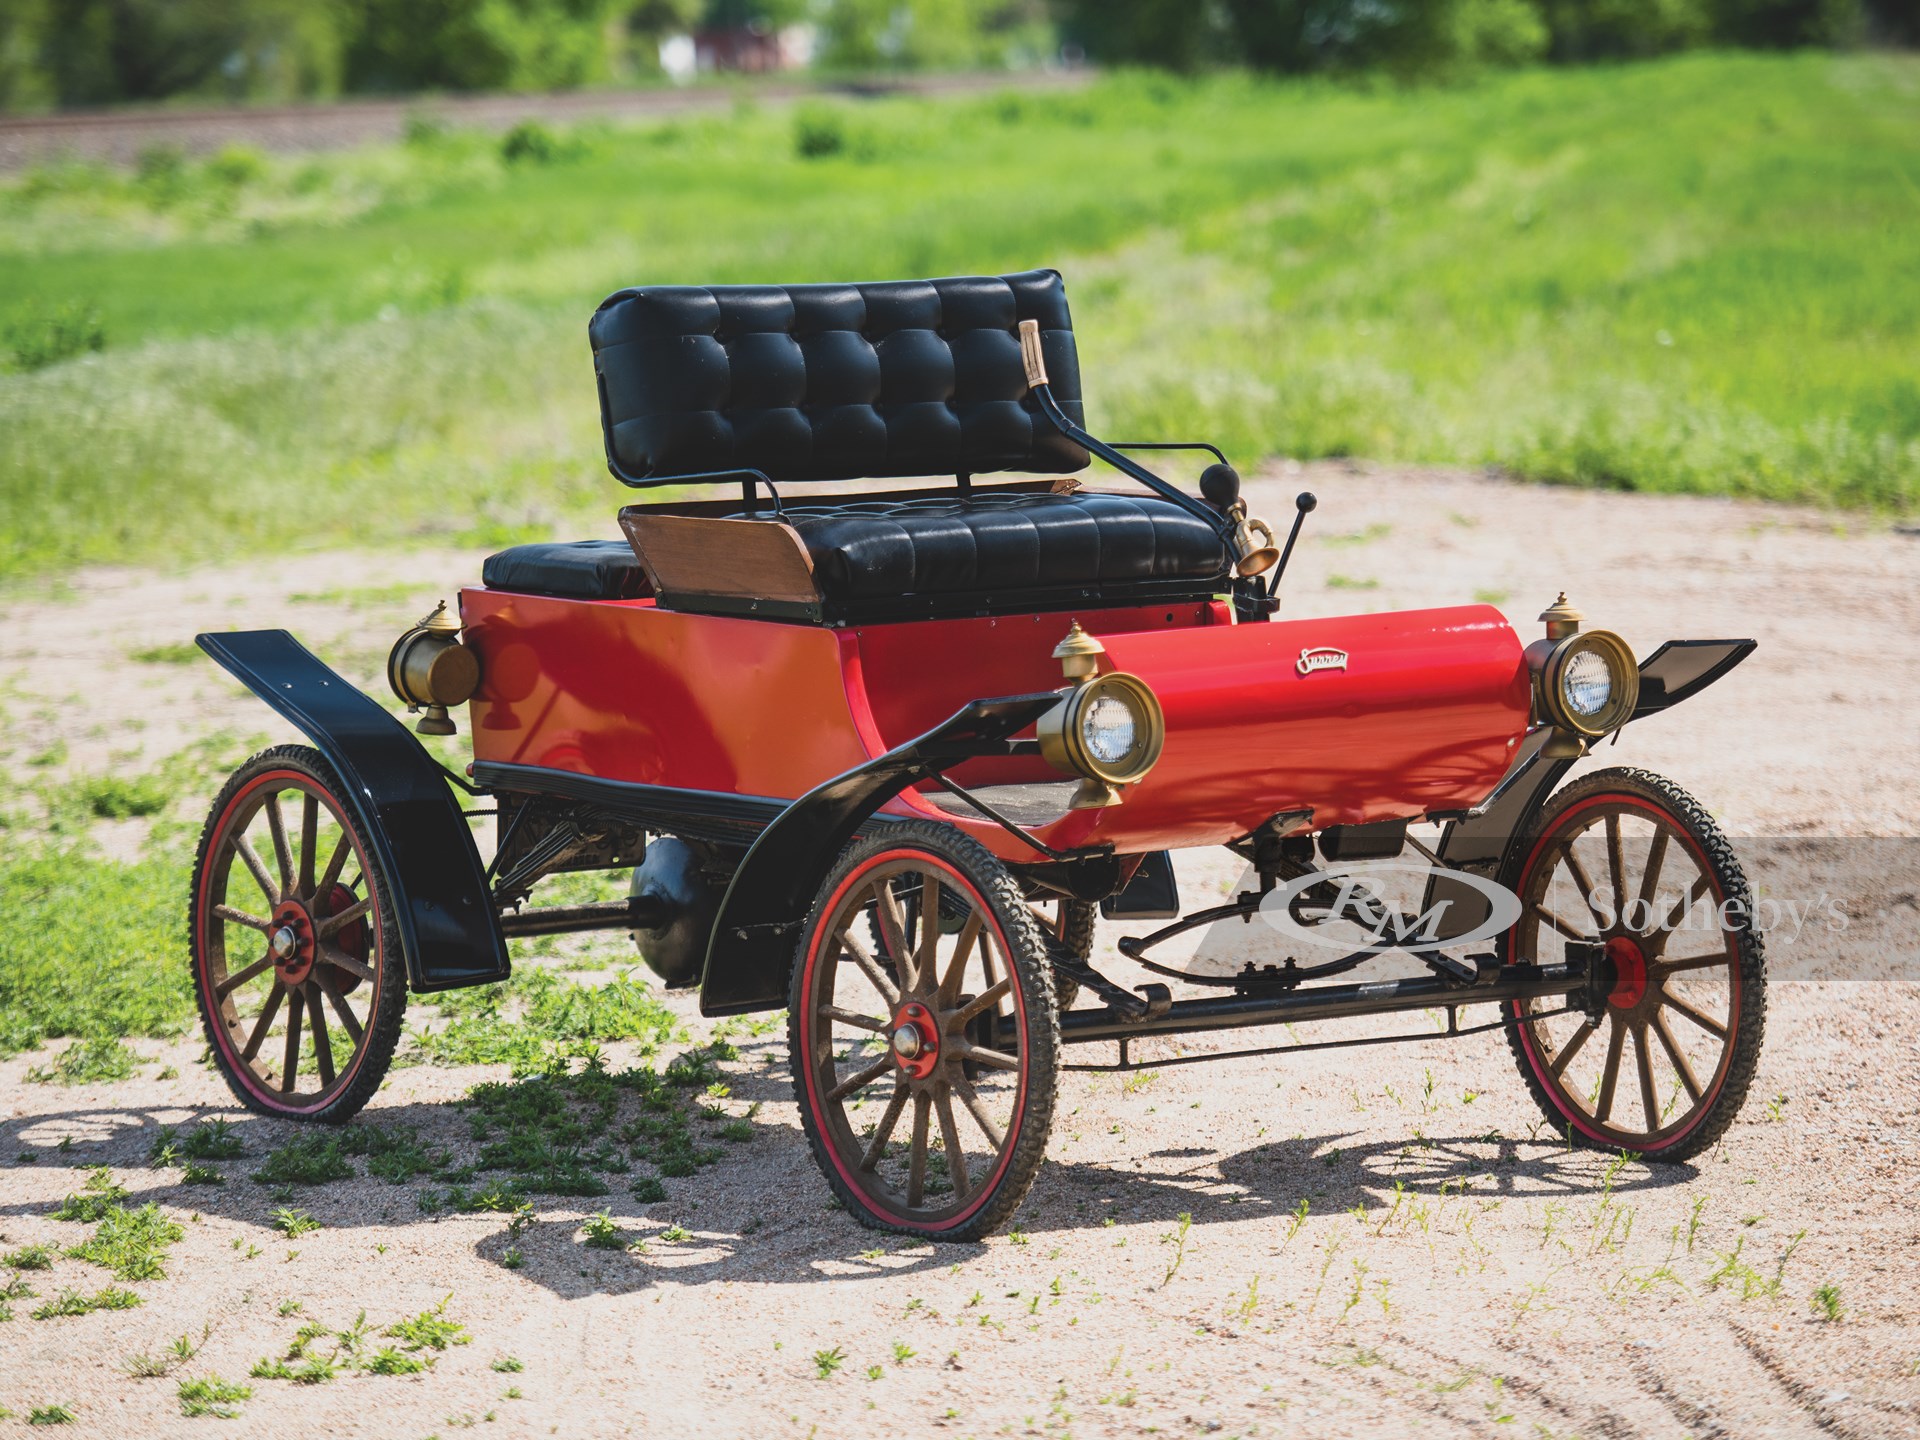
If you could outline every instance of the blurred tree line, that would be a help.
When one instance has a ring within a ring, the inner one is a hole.
[[[700,28],[814,26],[820,64],[835,68],[992,66],[1046,61],[1066,49],[1099,62],[1191,70],[1223,64],[1280,72],[1381,70],[1408,76],[1444,75],[1486,66],[1636,57],[1702,45],[1777,47],[1920,41],[1920,0],[0,0],[0,110],[92,105],[189,97],[267,99],[431,90],[548,90],[627,80],[656,70],[660,38]]]
[[[1913,43],[1920,38],[1920,0],[1221,0],[1204,6],[1191,0],[1058,0],[1054,8],[1064,37],[1101,62],[1142,64],[1185,71],[1224,63],[1283,73],[1378,70],[1410,76],[1442,76],[1476,68],[1545,62],[1574,63],[1642,57],[1706,45],[1765,48]]]
[[[746,26],[765,31],[805,22],[817,33],[820,64],[841,68],[1000,65],[1048,60],[1057,44],[1046,0],[0,0],[0,110],[94,105],[195,95],[211,98],[276,99],[422,90],[552,90],[618,82],[658,71],[658,41],[673,33]]]

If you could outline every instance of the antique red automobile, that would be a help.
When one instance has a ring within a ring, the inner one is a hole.
[[[1302,495],[1284,544],[1245,508],[1237,475],[1213,446],[1111,445],[1087,433],[1065,286],[1047,269],[1009,276],[869,284],[632,288],[609,297],[589,326],[609,465],[619,479],[669,497],[620,511],[624,539],[521,545],[488,558],[478,584],[400,637],[388,677],[425,732],[450,735],[465,705],[473,763],[452,774],[394,717],[279,630],[200,635],[200,646],[313,741],[254,756],[215,800],[192,884],[193,969],[213,1054],[244,1104],[270,1115],[341,1121],[364,1105],[388,1069],[408,994],[502,981],[511,936],[626,929],[667,985],[696,987],[705,1015],[786,1009],[795,1092],[806,1132],[833,1192],[865,1224],[937,1237],[976,1238],[1010,1217],[1044,1157],[1064,1046],[1158,1036],[1429,1010],[1451,1035],[1503,1027],[1529,1091],[1567,1140],[1677,1161],[1713,1143],[1743,1101],[1762,1041],[1764,960],[1741,867],[1704,809],[1666,779],[1618,767],[1560,783],[1594,743],[1691,697],[1750,654],[1751,640],[1671,640],[1643,661],[1560,599],[1529,644],[1489,605],[1319,618],[1279,619],[1280,581],[1313,497]],[[1169,851],[1226,846],[1248,878],[1226,902],[1183,914]],[[632,870],[630,899],[582,907],[531,903],[543,878],[576,870]],[[1169,962],[1155,947],[1211,926],[1267,944],[1236,968]],[[1212,453],[1195,495],[1169,483],[1133,456],[1177,447]],[[1100,913],[1134,927],[1114,961],[1093,953]],[[1403,905],[1367,866],[1409,869],[1418,892]],[[1121,489],[1073,479],[1095,457],[1121,474]],[[462,797],[495,821],[484,859]],[[1407,974],[1340,981],[1383,955]],[[1332,1044],[1433,1036],[1368,1032]]]

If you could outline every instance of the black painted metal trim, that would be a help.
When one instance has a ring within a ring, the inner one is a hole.
[[[438,763],[398,720],[320,661],[286,630],[198,634],[200,648],[308,737],[338,772],[357,824],[388,879],[411,988],[428,992],[505,980],[511,967],[470,829]]]
[[[1436,853],[1444,864],[1492,878],[1511,872],[1518,863],[1518,851],[1531,835],[1537,813],[1576,761],[1570,758],[1546,759],[1540,755],[1550,732],[1542,726],[1526,738],[1503,779],[1489,798],[1465,817],[1446,824]],[[1629,722],[1660,712],[1696,694],[1731,671],[1758,647],[1754,640],[1669,640],[1640,665],[1641,700]],[[1479,890],[1437,873],[1428,882],[1422,904],[1423,914],[1442,901],[1448,906],[1438,927],[1441,940],[1474,930],[1487,916],[1487,899]]]
[[[778,798],[629,782],[545,767],[482,761],[474,763],[473,780],[484,789],[550,797],[589,805],[667,833],[713,836],[743,842],[751,839],[782,814],[794,802]]]
[[[785,1006],[791,965],[800,929],[823,881],[843,850],[882,805],[909,786],[965,759],[1009,752],[1014,736],[1059,701],[1056,692],[974,700],[931,731],[820,785],[791,804],[761,833],[730,882],[712,930],[701,986],[701,1013],[720,1016]]]
[[[875,624],[1100,608],[1115,609],[1144,605],[1206,603],[1227,592],[1230,581],[1225,572],[1213,578],[1121,582],[1112,587],[1082,586],[1012,591],[1002,594],[967,592],[877,597],[855,601],[777,600],[745,595],[662,593],[656,599],[660,608],[677,612],[731,615],[817,625]]]
[[[1677,705],[1718,681],[1752,654],[1758,643],[1751,639],[1722,639],[1718,640],[1672,640],[1665,643],[1640,665],[1641,687],[1639,700],[1631,720],[1638,720]]]

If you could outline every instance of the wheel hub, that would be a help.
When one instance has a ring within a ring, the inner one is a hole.
[[[1647,956],[1639,941],[1633,936],[1617,935],[1606,941],[1605,954],[1613,969],[1614,985],[1608,996],[1608,1004],[1618,1010],[1629,1010],[1638,1006],[1646,994],[1648,982]]]
[[[892,1021],[890,1044],[894,1060],[910,1079],[924,1080],[931,1076],[940,1063],[939,1029],[936,1016],[921,1001],[909,1000],[900,1006]]]
[[[269,933],[268,946],[274,960],[277,978],[285,985],[298,986],[306,980],[312,968],[317,949],[312,916],[305,906],[297,901],[285,901],[274,909],[275,929]]]

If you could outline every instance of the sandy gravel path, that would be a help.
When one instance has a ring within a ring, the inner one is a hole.
[[[145,1162],[153,1126],[229,1115],[257,1157],[291,1131],[239,1113],[192,1043],[139,1045],[157,1063],[124,1084],[67,1089],[24,1082],[32,1056],[0,1064],[0,1248],[76,1237],[47,1213],[93,1163],[186,1223],[168,1275],[127,1312],[0,1323],[0,1406],[71,1405],[78,1435],[218,1433],[222,1421],[181,1418],[173,1381],[128,1379],[120,1364],[185,1332],[209,1337],[187,1371],[238,1379],[306,1319],[385,1324],[441,1302],[474,1336],[421,1377],[345,1378],[318,1387],[257,1380],[234,1434],[418,1437],[472,1428],[501,1435],[987,1435],[1898,1436],[1920,1434],[1919,985],[1777,984],[1755,1097],[1721,1146],[1692,1166],[1653,1168],[1566,1150],[1540,1122],[1499,1039],[1065,1077],[1051,1157],[1011,1236],[939,1250],[872,1236],[831,1207],[801,1138],[776,1037],[744,1041],[729,1105],[762,1102],[751,1139],[650,1207],[616,1192],[612,1213],[650,1248],[632,1256],[582,1248],[577,1231],[594,1202],[543,1200],[519,1271],[503,1269],[504,1217],[422,1215],[409,1190],[362,1177],[300,1194],[324,1229],[289,1243],[269,1229],[270,1196],[246,1179],[190,1189]],[[1470,475],[1314,466],[1254,486],[1256,509],[1278,517],[1306,484],[1321,498],[1287,595],[1290,615],[1498,598],[1524,634],[1558,588],[1644,652],[1670,635],[1753,634],[1762,649],[1736,676],[1604,755],[1666,771],[1704,797],[1734,834],[1911,836],[1920,811],[1913,717],[1920,699],[1920,541],[1852,520],[1724,502],[1532,489]],[[146,763],[203,734],[268,730],[260,708],[205,665],[131,662],[126,655],[213,626],[285,623],[369,685],[393,630],[478,566],[470,554],[419,552],[252,562],[180,575],[88,574],[61,599],[5,602],[0,639],[10,769],[64,738],[67,767]],[[368,1112],[470,1153],[458,1096],[493,1069],[398,1070]],[[1189,898],[1232,878],[1233,864],[1197,855],[1180,866]],[[36,1288],[98,1287],[103,1272],[63,1259]],[[1839,1287],[1842,1318],[1817,1320],[1808,1299],[1822,1283]],[[1734,1249],[1777,1294],[1726,1264]],[[820,1380],[817,1354],[845,1357]]]

